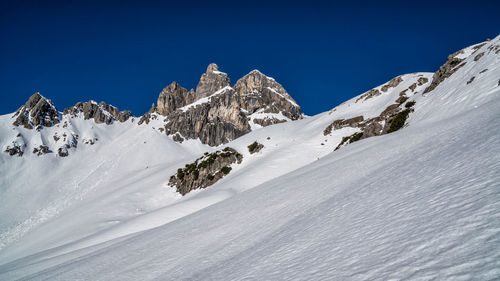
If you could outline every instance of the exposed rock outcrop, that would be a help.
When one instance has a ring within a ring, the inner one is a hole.
[[[381,94],[381,92],[377,89],[371,89],[357,98],[355,102],[357,103],[358,101],[363,100],[365,101],[376,96],[382,95]]]
[[[339,144],[335,149],[334,151],[335,151],[348,144],[355,142],[359,140],[364,136],[363,132],[358,132],[349,136],[343,137],[341,142]]]
[[[453,54],[449,56],[448,55],[448,59],[445,64],[440,67],[439,70],[434,73],[431,84],[424,90],[424,94],[425,94],[433,90],[442,82],[447,78],[449,77],[459,69],[463,66],[465,65],[464,59],[455,57],[459,54],[459,53],[464,51],[460,51],[458,52]]]
[[[213,95],[210,99],[203,103],[191,107],[185,110],[180,110],[173,112],[167,117],[168,121],[165,125],[165,131],[167,135],[173,135],[178,133],[185,139],[194,139],[199,138],[201,142],[212,146],[216,146],[237,138],[249,132],[250,128],[246,116],[239,106],[239,99],[231,88],[223,88],[217,95]]]
[[[327,127],[323,132],[325,136],[331,133],[333,129],[337,130],[346,127],[357,127],[357,125],[361,123],[364,119],[364,117],[362,116],[357,116],[346,120],[342,119],[336,120]]]
[[[26,147],[26,143],[24,138],[21,133],[18,133],[17,135],[13,137],[9,144],[4,147],[3,150],[11,156],[15,155],[22,156]]]
[[[300,108],[293,99],[286,91],[283,87],[272,78],[266,76],[257,70],[254,70],[237,81],[233,88],[240,97],[241,108],[250,114],[257,112],[257,111],[265,113],[281,113],[289,119],[294,120],[301,118]]]
[[[207,68],[206,73],[202,74],[201,78],[196,88],[196,98],[198,99],[209,96],[214,93],[223,88],[230,86],[230,80],[227,74],[219,71],[219,67],[215,63],[211,63]],[[187,105],[195,100],[187,103]]]
[[[173,112],[177,109],[182,107],[195,101],[196,97],[194,90],[188,91],[184,88],[174,81],[168,86],[163,89],[158,98],[156,108],[158,113],[165,116]]]
[[[22,156],[24,154],[23,147],[15,144],[15,145],[10,146],[5,149],[5,152],[12,156],[17,154],[18,156]]]
[[[37,92],[30,97],[27,102],[16,111],[12,118],[16,118],[12,125],[17,126],[22,126],[28,129],[32,129],[38,126],[43,126],[50,127],[60,122],[59,113],[51,101],[47,99]]]
[[[79,101],[75,106],[64,109],[64,114],[67,114],[71,116],[76,117],[80,113],[82,114],[85,120],[89,119],[93,119],[98,124],[104,123],[109,124],[116,120],[116,121],[125,122],[131,115],[131,111],[119,111],[116,107],[107,104],[103,102],[98,103],[94,101],[89,101],[84,103]]]
[[[149,123],[151,119],[157,118],[154,113],[165,116],[165,133],[172,136],[175,141],[181,142],[187,139],[199,139],[203,143],[213,146],[221,145],[250,132],[251,128],[249,121],[262,126],[271,125],[301,118],[300,108],[279,83],[256,70],[251,72],[237,81],[234,87],[230,87],[230,81],[226,73],[220,72],[218,66],[211,63],[201,78],[195,91],[188,91],[175,82],[166,87],[160,94],[156,106],[153,105],[152,110],[140,118],[138,124]],[[252,118],[251,114],[258,114]],[[278,114],[284,118],[277,118]]]
[[[391,80],[386,84],[381,87],[381,91],[384,92],[386,92],[391,88],[397,87],[403,80],[401,76],[397,76]]]
[[[61,147],[59,148],[58,149],[58,155],[61,157],[67,157],[69,154],[67,147]]]
[[[252,154],[257,153],[264,148],[264,145],[260,143],[259,143],[256,141],[253,142],[253,143],[248,146],[249,153]]]
[[[486,53],[482,52],[480,53],[474,57],[474,61],[478,61],[483,55],[484,57],[484,54]]]
[[[229,173],[233,169],[229,166],[234,163],[241,163],[243,156],[232,148],[227,147],[221,150],[211,153],[205,153],[205,155],[197,159],[192,164],[186,164],[185,168],[179,168],[176,174],[171,176],[169,182],[169,186],[175,187],[178,192],[184,195],[195,189],[205,188],[215,183]]]
[[[50,152],[49,147],[45,145],[38,145],[40,146],[33,149],[33,154],[37,154],[35,155],[40,156],[49,152]]]
[[[348,119],[340,119],[333,121],[330,125],[326,127],[323,133],[325,136],[331,134],[333,130],[341,129],[346,127],[359,128],[360,132],[354,134],[343,138],[341,142],[335,149],[336,150],[343,146],[356,141],[374,136],[378,136],[396,131],[403,127],[409,114],[413,111],[414,101],[407,101],[403,107],[403,103],[397,103],[387,106],[386,109],[381,112],[379,116],[365,120],[362,116],[358,116]]]
[[[276,117],[266,117],[262,118],[253,118],[252,121],[255,125],[256,124],[260,125],[264,127],[271,125],[287,122],[287,120],[275,118]]]

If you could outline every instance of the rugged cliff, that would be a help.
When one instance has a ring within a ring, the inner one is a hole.
[[[185,89],[175,82],[164,88],[160,94],[157,102],[148,113],[142,116],[138,124],[149,123],[150,119],[159,118],[153,114],[165,116],[164,132],[168,135],[172,135],[174,140],[181,142],[185,139],[198,139],[205,144],[216,146],[226,143],[249,132],[254,128],[280,123],[301,118],[300,108],[283,87],[272,78],[268,77],[257,70],[252,71],[237,81],[233,87],[230,86],[230,80],[227,74],[220,71],[217,65],[212,63],[207,68],[206,73],[202,74],[195,91]]]

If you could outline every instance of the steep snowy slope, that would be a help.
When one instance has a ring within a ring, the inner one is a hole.
[[[404,75],[396,86],[375,88],[381,92],[368,99],[363,95],[345,103],[333,110],[307,119],[262,128],[228,143],[244,155],[244,160],[225,178],[207,189],[194,191],[182,198],[165,185],[175,170],[207,151],[214,150],[195,141],[179,144],[151,129],[153,123],[138,130],[132,123],[111,125],[113,129],[102,131],[102,143],[87,149],[101,149],[103,154],[91,154],[78,151],[66,159],[46,158],[11,158],[5,154],[0,156],[2,175],[1,215],[7,219],[1,221],[0,279],[116,279],[135,280],[162,279],[322,279],[400,279],[405,278],[492,279],[499,276],[500,229],[499,186],[500,164],[499,122],[500,94],[499,37],[478,49],[463,53],[465,65],[423,96],[427,82],[406,93],[409,100],[416,100],[415,111],[409,115],[408,127],[392,134],[365,139],[332,152],[344,137],[359,131],[360,127],[345,126],[325,135],[324,131],[333,121],[362,115],[365,119],[376,117],[400,97],[400,93],[424,77],[431,80],[431,73]],[[246,147],[255,140],[265,145],[259,154],[250,155]],[[79,128],[97,125],[84,121]],[[2,126],[2,137],[8,134],[6,126]],[[9,116],[2,116],[2,122],[9,122]]]

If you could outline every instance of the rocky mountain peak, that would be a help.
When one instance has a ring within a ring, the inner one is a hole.
[[[154,118],[153,111],[167,117],[164,129],[167,135],[172,135],[174,140],[181,142],[185,139],[199,139],[203,143],[215,146],[228,142],[251,131],[252,124],[257,124],[261,126],[266,126],[301,118],[300,108],[281,85],[272,78],[268,77],[256,69],[237,81],[233,89],[230,85],[230,80],[227,74],[220,71],[218,66],[213,63],[207,67],[207,71],[201,77],[196,90],[188,91],[175,82],[164,88],[158,98],[157,106],[141,117],[138,124],[149,123],[149,119]]]
[[[230,86],[230,80],[227,74],[219,71],[219,67],[215,63],[211,63],[207,68],[206,73],[202,74],[199,82],[196,88],[196,95],[197,99],[201,98],[206,97],[227,86]]]
[[[266,89],[270,89],[275,90],[279,94],[283,95],[290,99],[291,98],[281,84],[277,83],[274,78],[269,77],[264,74],[258,70],[253,70],[237,81],[233,88],[241,95],[247,95],[251,94],[260,93]]]
[[[290,95],[286,91],[281,84],[280,84],[274,79],[265,75],[261,72],[257,70],[252,70],[252,71],[237,81],[233,88],[242,98],[242,108],[251,114],[256,112],[267,113],[282,114],[291,120],[295,120],[301,118],[300,108]],[[261,125],[267,125],[273,124],[277,122],[266,122],[257,123]]]
[[[195,101],[196,96],[193,90],[189,91],[181,86],[175,81],[169,85],[162,90],[158,98],[157,103],[157,112],[160,114],[165,116],[171,113],[177,109]]]
[[[59,113],[53,104],[52,101],[44,97],[38,92],[36,92],[29,98],[27,102],[16,111],[12,118],[16,118],[12,125],[17,126],[23,126],[28,129],[38,126],[43,126],[50,127],[55,124],[59,123]]]
[[[210,63],[207,68],[206,73],[208,73],[219,72],[219,68],[217,64],[213,63]]]

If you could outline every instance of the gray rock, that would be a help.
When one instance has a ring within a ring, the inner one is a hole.
[[[20,157],[24,154],[23,147],[18,145],[14,145],[6,148],[5,152],[9,154],[11,156],[13,156],[17,154]]]
[[[196,88],[196,98],[198,99],[209,96],[219,90],[225,87],[230,86],[230,80],[227,74],[219,71],[219,67],[215,63],[211,63],[207,68],[206,73],[202,74],[199,82]],[[191,103],[190,101],[186,104]]]
[[[62,147],[58,148],[58,155],[61,157],[67,157],[69,155],[68,151],[66,147]]]
[[[196,96],[193,90],[189,91],[182,87],[175,81],[168,86],[163,89],[158,98],[157,103],[156,111],[160,114],[166,116],[171,113],[175,111],[175,110],[195,101],[196,100]]]
[[[169,186],[175,187],[178,192],[184,195],[195,189],[205,188],[215,183],[226,175],[231,171],[230,165],[234,163],[241,163],[243,156],[234,149],[228,147],[212,153],[205,153],[205,155],[197,159],[192,163],[186,164],[184,168],[179,168],[176,174],[171,176],[169,182]]]
[[[403,80],[400,75],[399,77],[396,77],[391,80],[386,84],[381,87],[381,91],[384,92],[386,92],[391,88],[397,87]]]
[[[421,86],[425,84],[428,82],[428,78],[424,77],[420,77],[417,81],[417,83],[420,87]]]
[[[364,121],[364,117],[362,116],[357,116],[352,118],[344,120],[345,119],[339,119],[332,122],[323,132],[325,136],[330,134],[333,130],[337,130],[346,127],[357,127]]]
[[[256,141],[254,142],[248,146],[249,153],[252,154],[257,153],[263,149],[264,147],[264,145]]]
[[[161,92],[156,106],[153,105],[151,110],[139,119],[138,124],[149,123],[149,120],[155,117],[155,112],[165,117],[165,134],[173,135],[173,139],[180,142],[186,139],[199,139],[202,143],[214,146],[226,143],[251,131],[248,121],[250,115],[256,112],[263,113],[280,113],[292,120],[302,118],[300,108],[279,83],[274,80],[255,70],[238,80],[233,89],[230,85],[230,81],[226,74],[219,71],[218,65],[210,64],[206,73],[202,75],[196,91],[188,91],[175,82],[171,84]],[[263,126],[271,125],[287,121],[273,117],[265,117],[263,118],[254,118],[254,122]],[[196,105],[188,106],[195,101],[199,101]],[[203,103],[198,100],[208,97]]]
[[[372,89],[363,94],[359,97],[356,99],[355,103],[360,102],[358,101],[363,100],[365,101],[376,96],[382,95],[381,94],[381,92],[377,89]]]
[[[286,91],[283,87],[272,78],[266,76],[257,70],[254,70],[237,81],[233,88],[240,97],[240,102],[241,106],[249,115],[258,111],[265,113],[280,113],[292,120],[296,120],[301,118],[300,108],[293,99]]]
[[[41,156],[42,155],[50,152],[49,147],[45,145],[41,145],[38,147],[33,149],[33,153],[37,155],[37,156]]]
[[[84,103],[79,101],[75,106],[64,109],[64,113],[74,117],[81,113],[82,113],[85,120],[92,119],[98,124],[105,123],[110,124],[114,121],[125,122],[131,115],[131,111],[119,111],[116,107],[107,104],[103,102],[97,103],[94,101],[89,101]]]
[[[412,102],[407,102],[405,105],[406,109],[402,109],[402,103],[390,104],[379,116],[365,120],[362,116],[357,116],[346,120],[342,119],[336,120],[326,127],[323,133],[325,136],[330,134],[334,130],[342,129],[346,127],[359,128],[361,131],[350,136],[344,137],[335,149],[335,151],[350,143],[363,139],[375,136],[379,136],[397,130],[402,127],[409,113],[414,110],[410,108],[416,103]],[[402,125],[395,130],[395,126],[390,127],[393,122],[401,113],[404,113],[404,120],[398,120]],[[400,95],[399,100],[402,96]]]
[[[28,129],[35,127],[41,126],[50,127],[60,122],[59,113],[51,101],[47,99],[37,92],[31,96],[27,102],[16,111],[12,118],[16,118],[12,125],[17,126],[22,126]]]
[[[484,52],[480,53],[474,57],[474,61],[478,61],[483,55],[484,57]]]
[[[440,67],[439,70],[434,73],[431,84],[424,90],[424,94],[429,92],[433,90],[443,81],[454,73],[464,65],[465,65],[464,59],[456,58],[455,56],[459,54],[459,53],[464,51],[460,51],[458,52],[453,54],[448,57],[448,59],[445,64]]]
[[[239,99],[232,89],[228,90],[211,98],[208,102],[197,105],[190,108],[185,111],[177,111],[173,112],[167,117],[168,121],[165,125],[165,131],[167,135],[179,133],[183,138],[190,139],[194,139],[199,138],[202,143],[214,146],[226,143],[231,140],[235,139],[249,132],[250,128],[246,116],[239,106]]]
[[[272,117],[267,117],[263,118],[255,118],[251,121],[253,121],[253,123],[258,124],[264,127],[276,124],[287,122],[287,120],[280,119]]]

